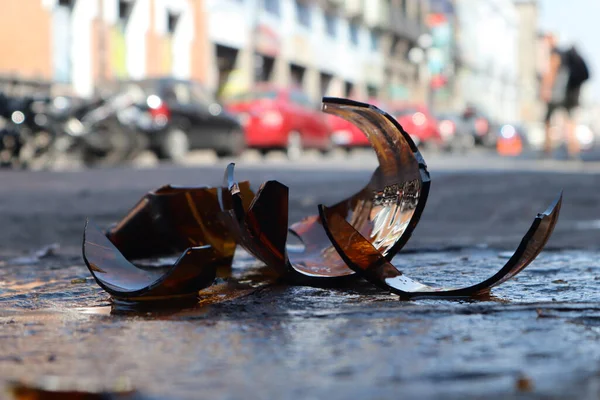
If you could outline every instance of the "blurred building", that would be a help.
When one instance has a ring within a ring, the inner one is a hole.
[[[429,77],[423,70],[426,61],[410,60],[409,51],[419,46],[419,39],[427,30],[428,1],[422,0],[63,0],[3,0],[0,10],[0,33],[4,39],[1,45],[0,74],[51,81],[86,97],[114,79],[136,79],[164,75],[202,81],[223,96],[251,89],[255,83],[268,82],[283,86],[300,85],[315,101],[323,95],[345,96],[364,100],[375,97],[388,100],[426,101]]]
[[[456,73],[457,85],[456,108],[461,108],[468,104],[475,106],[497,122],[509,122],[519,120],[518,93],[519,78],[518,74],[519,68],[518,55],[519,19],[516,7],[512,0],[456,0],[456,10],[458,26],[457,36],[458,64]]]
[[[429,76],[430,103],[435,111],[453,111],[457,107],[456,88],[457,82],[455,72],[457,68],[457,33],[458,29],[455,2],[454,0],[430,0],[430,9],[427,18],[427,24],[430,30],[431,40],[427,53],[427,72]]]
[[[543,106],[540,96],[540,80],[542,72],[540,63],[546,62],[545,57],[540,58],[538,53],[539,49],[538,28],[538,7],[537,0],[521,0],[515,2],[518,18],[518,80],[519,84],[518,93],[518,115],[520,122],[526,125],[531,126],[540,122],[543,115]]]
[[[425,32],[426,1],[410,0],[206,0],[209,35],[213,47],[211,67],[211,84],[219,94],[226,97],[251,89],[256,83],[267,82],[282,86],[299,85],[315,100],[325,95],[361,98],[378,97],[390,100],[405,100],[423,96],[423,81],[420,77],[418,67],[408,60],[408,51],[417,44],[418,37]]]
[[[85,96],[90,95],[105,82],[110,80],[165,75],[202,80],[206,80],[208,73],[208,42],[206,30],[203,0],[4,0],[1,5],[0,20],[0,34],[4,38],[0,46],[3,56],[0,61],[0,74],[52,81],[70,88],[77,94]]]

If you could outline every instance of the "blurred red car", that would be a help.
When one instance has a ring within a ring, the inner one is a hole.
[[[327,115],[332,131],[332,141],[336,146],[345,148],[360,147],[369,147],[370,143],[366,135],[357,127],[353,124],[339,117],[329,114]],[[376,99],[369,99],[367,103],[371,104],[385,111],[387,106]]]
[[[396,108],[392,114],[402,126],[407,133],[409,133],[416,145],[423,144],[426,146],[439,147],[443,146],[443,139],[439,130],[438,122],[425,106],[419,105],[403,105]]]
[[[332,148],[331,130],[325,114],[321,112],[319,107],[309,99],[307,95],[297,88],[283,89],[268,85],[259,85],[251,92],[238,96],[227,102],[227,110],[238,115],[245,130],[247,146],[266,150],[273,149],[286,149],[289,156],[297,156],[303,149],[312,148],[327,151]]]

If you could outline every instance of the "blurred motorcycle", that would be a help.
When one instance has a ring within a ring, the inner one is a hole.
[[[61,121],[62,130],[66,133],[56,141],[56,148],[67,155],[78,157],[87,166],[102,166],[115,165],[131,160],[147,147],[147,143],[143,136],[139,135],[135,126],[140,110],[134,105],[143,98],[143,94],[131,89],[114,94],[106,95],[92,100],[68,107],[63,107],[65,111],[55,118]]]
[[[3,166],[9,166],[15,168],[22,168],[43,169],[50,165],[55,155],[53,146],[56,139],[61,133],[57,126],[53,123],[52,116],[49,111],[50,96],[42,94],[37,94],[18,97],[10,97],[3,94],[0,98],[0,116],[2,120],[0,134],[1,141],[0,150],[0,161]]]

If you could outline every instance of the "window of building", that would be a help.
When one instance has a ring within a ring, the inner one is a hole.
[[[333,38],[337,37],[337,20],[335,15],[334,14],[326,13],[325,16],[325,26],[327,35]]]
[[[379,97],[378,96],[378,88],[372,85],[367,85],[367,94],[370,99]]]
[[[353,45],[357,46],[359,42],[358,25],[351,23],[349,26],[349,30],[350,40]]]
[[[305,72],[305,68],[301,66],[292,64],[290,67],[291,77],[293,84],[298,86],[302,86],[303,84]]]
[[[305,27],[310,28],[311,24],[311,10],[309,5],[305,3],[301,0],[296,0],[296,7],[297,19],[300,24]]]
[[[320,93],[322,97],[327,95],[329,94],[329,90],[333,77],[331,74],[322,72],[320,74]]]
[[[167,29],[168,33],[172,34],[175,33],[180,17],[180,16],[181,15],[170,12],[168,12],[167,17],[168,18],[167,23]]]
[[[344,84],[344,97],[349,98],[353,97],[354,93],[354,85],[350,82],[346,81]]]
[[[280,16],[280,4],[279,0],[263,0],[263,6],[264,10],[276,16]]]
[[[217,62],[218,78],[217,95],[220,99],[226,88],[230,78],[231,74],[234,70],[236,61],[238,56],[238,51],[237,49],[220,45],[216,45],[216,58]]]
[[[379,49],[379,34],[375,31],[371,31],[370,34],[370,48],[375,51]]]
[[[133,2],[131,1],[123,0],[119,0],[118,9],[118,19],[119,23],[123,26],[126,26],[128,20],[131,13],[132,7],[133,9]]]
[[[52,29],[52,54],[53,80],[58,83],[70,83],[72,79],[72,53],[70,44],[72,43],[71,27],[72,14],[71,1],[59,1],[60,6],[54,11]]]
[[[308,108],[312,108],[315,106],[314,105],[308,96],[304,93],[300,91],[294,90],[290,92],[290,100],[295,103],[304,107]]]
[[[407,4],[408,0],[401,0],[401,10],[403,15],[407,15]]]
[[[271,57],[264,56],[257,54],[255,56],[255,63],[254,67],[255,73],[255,80],[258,82],[269,82],[272,78],[274,66],[274,59]]]

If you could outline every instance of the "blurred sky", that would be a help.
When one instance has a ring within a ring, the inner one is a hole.
[[[597,42],[600,31],[600,0],[540,0],[540,29],[545,30],[550,30],[558,33],[560,42],[575,43],[580,51],[585,57],[591,72],[590,90],[592,98],[595,102],[600,102],[600,47]]]

